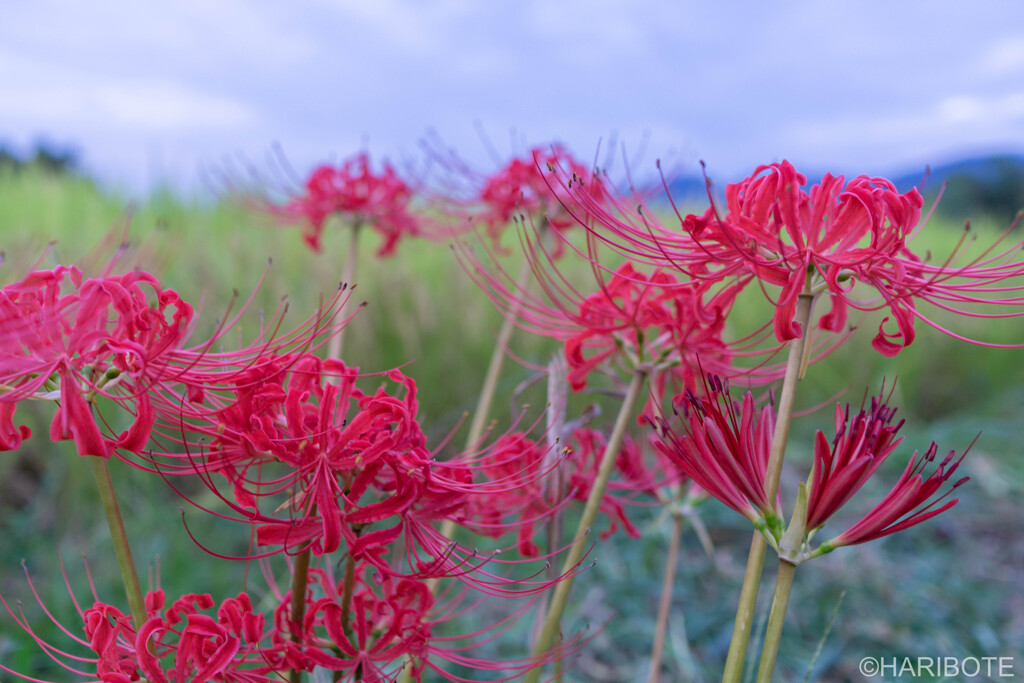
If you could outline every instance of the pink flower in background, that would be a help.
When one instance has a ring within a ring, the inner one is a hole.
[[[302,221],[304,226],[304,239],[313,250],[319,252],[324,225],[331,216],[338,216],[351,226],[364,225],[380,233],[383,239],[377,255],[384,256],[392,254],[399,238],[421,234],[419,219],[412,213],[410,205],[414,195],[413,190],[397,174],[390,164],[384,163],[382,172],[376,173],[371,169],[369,157],[365,152],[347,160],[338,166],[322,165],[313,170],[305,184],[304,192],[297,194],[284,204],[270,206],[271,212],[284,219]]]
[[[649,363],[656,368],[667,368],[684,379],[685,386],[693,386],[698,359],[707,372],[726,373],[730,371],[732,353],[723,339],[725,319],[732,305],[734,292],[726,290],[709,299],[704,299],[708,288],[700,284],[682,284],[671,274],[659,270],[646,276],[627,263],[618,268],[607,283],[602,283],[601,289],[582,300],[571,319],[581,330],[566,340],[565,351],[569,366],[568,380],[575,391],[586,385],[588,375],[600,365],[621,358],[628,359],[627,365]]]
[[[561,145],[557,144],[535,147],[522,157],[514,158],[504,167],[486,179],[478,198],[486,209],[479,217],[486,225],[489,233],[496,242],[514,217],[521,215],[538,225],[542,223],[556,230],[562,230],[573,225],[575,221],[567,207],[571,196],[544,176],[546,172],[558,171],[570,175],[579,192],[585,192],[590,200],[600,203],[605,197],[604,185],[599,178],[589,171]],[[561,251],[557,243],[555,248]]]

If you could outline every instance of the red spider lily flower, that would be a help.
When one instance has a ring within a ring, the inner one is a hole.
[[[683,224],[695,240],[718,260],[743,261],[762,282],[782,288],[776,301],[775,332],[781,342],[804,334],[793,321],[797,298],[807,289],[808,276],[819,281],[831,297],[832,311],[818,319],[819,328],[835,332],[845,328],[848,303],[864,310],[864,305],[850,300],[851,279],[870,283],[881,295],[897,321],[898,333],[880,331],[873,342],[875,349],[889,356],[914,340],[912,299],[908,299],[907,270],[916,274],[921,261],[906,247],[921,218],[922,197],[915,189],[901,195],[890,181],[861,175],[844,184],[844,177],[826,174],[820,183],[805,193],[806,178],[786,161],[758,168],[747,180],[726,186],[726,216],[719,220],[713,207],[700,217],[691,217]]]
[[[486,496],[472,497],[469,518],[461,520],[462,524],[485,536],[499,536],[511,529],[516,531],[518,552],[524,557],[537,557],[540,551],[533,539],[537,526],[545,523],[554,512],[568,503],[569,499],[551,501],[545,486],[545,476],[552,474],[554,469],[546,456],[548,448],[541,446],[522,433],[513,432],[502,436],[487,450],[479,468],[480,475],[491,483],[492,493]]]
[[[890,408],[881,395],[872,398],[869,410],[863,408],[851,421],[848,408],[837,404],[835,412],[835,435],[831,445],[822,431],[815,433],[814,466],[808,487],[808,504],[806,528],[811,531],[819,528],[854,495],[901,442],[904,438],[895,436],[903,423],[891,424],[896,412],[896,408]]]
[[[321,238],[325,224],[330,217],[338,216],[351,225],[365,225],[380,233],[383,239],[378,256],[392,255],[399,238],[423,234],[422,221],[410,210],[415,192],[397,173],[390,164],[384,162],[382,171],[378,173],[372,169],[368,153],[359,153],[336,166],[320,165],[311,172],[302,189],[286,192],[288,198],[282,204],[262,195],[256,199],[247,199],[246,203],[255,205],[288,223],[300,222],[303,226],[303,239],[314,252],[321,251]]]
[[[921,523],[955,506],[960,499],[953,499],[939,505],[952,491],[968,481],[969,477],[958,479],[944,493],[935,497],[956,471],[966,452],[957,457],[955,451],[951,451],[929,476],[924,477],[924,469],[936,459],[938,448],[933,441],[923,456],[915,452],[901,477],[886,496],[866,515],[856,524],[838,536],[824,543],[815,551],[814,555],[826,553],[838,547],[863,543],[898,532]]]
[[[584,192],[591,201],[601,203],[605,197],[604,185],[597,176],[591,173],[560,144],[534,147],[526,156],[512,159],[506,166],[488,178],[479,193],[478,200],[487,208],[480,217],[486,225],[489,234],[497,245],[503,231],[517,215],[528,216],[534,223],[546,225],[556,230],[563,230],[573,225],[574,220],[564,205],[570,201],[570,195],[544,177],[544,171],[553,171],[556,167],[571,177],[579,192]],[[562,249],[556,244],[555,257],[562,255]]]
[[[211,475],[222,475],[231,484],[232,496],[220,498],[240,514],[239,521],[257,524],[258,543],[291,551],[308,547],[317,555],[336,551],[344,540],[353,555],[379,554],[386,543],[402,531],[401,525],[364,530],[368,525],[403,519],[403,513],[416,502],[430,456],[417,417],[416,382],[396,370],[387,375],[405,391],[393,395],[382,389],[366,395],[354,384],[359,372],[336,361],[324,361],[311,354],[271,355],[219,386],[211,382],[203,391],[209,400],[224,404],[223,409],[190,412],[188,429],[212,437],[203,450],[192,444],[189,455],[152,454],[154,465],[177,473],[198,472],[214,492],[219,490]]]
[[[80,454],[109,457],[111,448],[117,446],[133,450],[146,443],[154,418],[145,390],[162,372],[161,360],[187,337],[193,309],[173,291],[163,289],[155,277],[143,272],[85,279],[77,268],[61,266],[50,271],[38,271],[0,290],[0,380],[7,388],[0,400],[11,407],[4,409],[4,447],[21,444],[8,424],[16,401],[32,398],[60,401],[51,425],[50,435],[53,440],[73,439]],[[118,439],[105,439],[89,405],[96,394],[107,396],[125,405],[134,404],[135,421]],[[27,434],[19,429],[18,436],[24,438]]]
[[[640,363],[649,362],[656,368],[669,368],[683,377],[685,386],[693,386],[697,361],[710,370],[726,372],[730,369],[731,354],[722,336],[726,316],[732,305],[734,291],[724,291],[707,302],[704,297],[707,288],[694,284],[680,285],[674,276],[657,270],[648,277],[636,271],[629,262],[617,269],[608,284],[580,302],[574,321],[583,329],[565,341],[565,351],[569,366],[568,380],[575,391],[586,386],[587,375],[600,365],[615,357],[626,358],[634,368]]]
[[[490,536],[498,536],[510,530],[516,531],[518,552],[524,557],[536,557],[541,552],[533,539],[537,529],[568,504],[587,502],[597,472],[598,462],[606,447],[606,437],[600,432],[587,428],[578,428],[568,437],[558,459],[553,461],[549,456],[550,448],[543,447],[523,434],[515,432],[504,435],[488,450],[477,471],[490,482],[490,492],[481,496],[468,496],[467,516],[459,522],[476,532]],[[666,482],[658,479],[645,468],[639,443],[626,438],[616,458],[617,477],[609,483],[606,494],[602,497],[599,509],[609,520],[609,527],[601,532],[606,539],[622,526],[630,536],[639,537],[639,532],[629,519],[626,510],[642,494],[653,495],[654,490]],[[552,487],[552,479],[564,482],[561,487]]]
[[[247,347],[236,351],[210,352],[211,348],[240,317],[241,311],[225,321],[208,341],[193,347],[185,346],[192,328],[193,308],[172,290],[165,289],[154,276],[141,271],[85,279],[76,267],[60,266],[52,270],[36,272],[0,290],[0,401],[0,447],[16,447],[29,433],[12,425],[14,404],[22,400],[52,400],[59,404],[49,429],[52,440],[73,439],[80,454],[110,457],[115,450],[136,453],[146,445],[160,414],[175,413],[203,400],[206,383],[226,380],[267,356],[301,348],[312,349],[318,336],[337,332],[343,323],[332,323],[335,314],[327,307],[288,333],[279,334],[280,320],[275,315],[270,327]],[[118,435],[104,435],[101,416],[94,415],[93,403],[100,396],[108,398],[134,417],[130,427]],[[331,304],[344,295],[339,289]]]
[[[422,680],[428,668],[436,677],[456,681],[466,681],[446,670],[445,665],[454,664],[472,668],[476,672],[510,670],[519,672],[494,681],[512,680],[532,666],[564,657],[580,644],[578,640],[570,641],[543,658],[512,661],[493,661],[470,656],[466,652],[475,646],[492,641],[508,629],[533,601],[528,601],[509,616],[475,633],[457,636],[442,636],[436,633],[444,623],[474,608],[476,604],[463,605],[462,594],[440,600],[425,580],[382,576],[373,579],[367,575],[366,566],[357,563],[340,578],[328,569],[311,569],[310,575],[309,601],[302,626],[303,655],[311,665],[335,672],[335,681],[392,681],[402,666],[410,665],[413,680]],[[288,622],[290,599],[281,599],[276,620],[280,623]]]
[[[677,483],[682,478],[659,457],[655,463],[648,460],[641,444],[627,435],[616,457],[614,473],[601,500],[601,511],[606,514],[610,522],[609,527],[600,534],[604,540],[617,531],[620,525],[630,537],[639,538],[641,533],[630,520],[627,512],[628,508],[638,505],[638,497],[647,497],[653,501],[660,498],[659,489]],[[589,496],[599,465],[599,460],[607,445],[606,435],[599,431],[588,428],[581,428],[574,431],[568,441],[572,453],[566,460],[573,465],[568,477],[570,490],[575,500],[585,502]]]
[[[772,504],[765,489],[766,474],[775,421],[774,411],[768,404],[757,410],[751,393],[745,394],[742,406],[730,398],[727,385],[719,377],[708,375],[704,397],[687,390],[682,418],[684,431],[680,435],[670,429],[665,419],[658,421],[659,440],[655,442],[656,448],[683,471],[694,482],[709,494],[748,518],[759,528],[782,519],[778,504]]]
[[[527,243],[527,254],[543,293],[536,296],[499,268],[493,273],[467,249],[460,252],[465,269],[504,314],[524,330],[564,342],[569,367],[568,380],[575,391],[585,387],[590,372],[619,362],[633,369],[643,365],[657,375],[677,375],[689,386],[693,385],[697,360],[709,370],[730,374],[733,356],[753,342],[747,338],[740,344],[728,344],[722,338],[725,320],[741,287],[712,288],[712,283],[681,283],[670,273],[656,269],[648,275],[627,262],[616,269],[607,280],[599,264],[593,268],[597,291],[584,295],[559,273],[546,251],[544,264],[531,243]],[[774,377],[770,368],[754,373]]]
[[[788,161],[759,167],[744,181],[726,186],[725,217],[713,205],[701,215],[679,216],[682,232],[670,230],[645,212],[631,212],[619,203],[617,215],[596,204],[588,204],[578,191],[572,197],[581,206],[577,221],[590,227],[593,238],[644,264],[677,269],[692,279],[756,278],[775,303],[774,326],[777,340],[782,342],[805,334],[793,320],[797,299],[805,293],[815,297],[827,294],[832,308],[818,319],[818,328],[837,333],[845,328],[849,311],[888,310],[872,343],[876,351],[891,357],[914,341],[916,319],[954,337],[991,346],[1001,346],[963,337],[944,328],[917,310],[920,301],[960,315],[983,317],[1008,317],[1024,315],[1019,287],[1006,282],[1024,273],[1024,262],[1020,258],[1020,242],[1000,251],[1002,238],[976,256],[968,256],[964,239],[943,263],[931,264],[909,246],[921,229],[922,198],[916,189],[902,194],[886,179],[861,175],[851,180],[829,174],[808,190],[805,178]],[[998,313],[981,312],[984,306],[1001,307]],[[861,296],[857,283],[876,293]],[[568,184],[564,174],[557,178],[564,187]]]
[[[147,619],[139,628],[116,606],[101,602],[97,596],[92,607],[82,610],[68,585],[69,594],[81,618],[83,637],[56,621],[43,603],[26,571],[26,576],[34,596],[55,626],[83,650],[91,652],[93,656],[79,655],[44,641],[33,631],[25,618],[16,614],[1,595],[0,600],[11,616],[60,667],[86,680],[107,683],[128,683],[144,679],[156,683],[217,681],[227,683],[270,683],[281,680],[281,672],[292,668],[293,662],[285,660],[282,646],[272,642],[277,638],[272,628],[268,628],[264,615],[254,611],[249,595],[244,592],[217,605],[209,594],[188,594],[167,606],[161,589],[148,592],[145,599]],[[0,670],[30,681],[37,680],[0,664]],[[215,616],[204,614],[217,606]]]

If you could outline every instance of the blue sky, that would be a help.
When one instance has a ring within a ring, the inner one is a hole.
[[[276,141],[299,169],[364,150],[399,161],[417,156],[419,141],[431,129],[472,161],[487,159],[476,122],[502,154],[559,138],[588,160],[600,141],[615,135],[633,153],[646,140],[648,153],[637,164],[649,168],[655,157],[671,158],[691,171],[702,158],[716,180],[735,181],[761,163],[788,158],[803,170],[880,174],[907,171],[971,154],[998,151],[1024,152],[1024,3],[1014,0],[963,2],[908,0],[842,2],[542,1],[376,0],[292,3],[189,0],[160,4],[114,0],[100,3],[64,2],[4,3],[0,32],[0,139],[25,151],[39,139],[76,147],[86,167],[108,183],[137,193],[159,181],[201,191],[200,169],[239,153],[259,163]]]

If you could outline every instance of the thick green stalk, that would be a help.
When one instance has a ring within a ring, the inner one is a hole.
[[[647,683],[658,683],[665,639],[667,631],[668,621],[678,562],[678,555],[683,527],[683,517],[681,511],[673,511],[672,516],[673,525],[668,552],[665,563],[664,575],[651,657],[651,668]]]
[[[632,416],[634,408],[648,374],[647,369],[635,369],[631,382],[600,463],[597,475],[581,516],[574,541],[569,550],[561,573],[566,576],[556,586],[543,628],[534,646],[533,655],[538,658],[551,648],[560,630],[561,620],[573,582],[570,572],[574,571],[582,558],[587,542],[587,535],[596,518],[599,507],[616,461],[627,426]],[[536,666],[524,676],[524,683],[538,683],[543,666]]]
[[[761,683],[770,683],[774,669],[796,566],[800,563],[806,532],[808,498],[805,484],[800,482],[797,500],[790,523],[779,542],[778,549],[780,560],[774,597],[763,647],[757,681]]]
[[[805,293],[801,294],[797,303],[795,321],[801,325],[802,336],[790,342],[787,364],[779,401],[766,475],[765,487],[767,501],[774,501],[778,495],[779,483],[795,397],[796,386],[799,380],[805,343],[810,333],[810,316],[813,297],[805,287]],[[731,640],[723,676],[723,683],[739,683],[742,675],[751,626],[755,609],[767,544],[760,531],[754,531]]]
[[[91,460],[97,485],[110,532],[135,628],[140,629],[146,620],[145,602],[117,499],[111,478],[107,459],[99,456],[84,456]]]
[[[796,565],[784,560],[780,560],[774,596],[768,623],[757,679],[757,683],[771,683],[790,595],[793,583]]]
[[[351,229],[349,247],[342,272],[341,281],[350,291],[353,285],[352,281],[355,275],[355,268],[358,249],[358,244],[361,225],[357,222],[353,224]],[[340,359],[345,328],[341,328],[330,340],[326,357],[330,359]],[[344,319],[350,294],[346,293],[343,298],[335,321],[340,321]]]

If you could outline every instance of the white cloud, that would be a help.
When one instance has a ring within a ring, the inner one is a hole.
[[[141,82],[137,83],[120,83],[105,85],[89,96],[91,100],[94,96],[101,113],[108,115],[113,123],[130,126],[137,129],[170,131],[203,128],[211,131],[227,127],[250,126],[259,118],[253,110],[241,103],[226,97],[200,91],[181,84]]]
[[[1024,71],[1024,35],[1017,35],[998,42],[986,51],[980,61],[980,68],[983,73],[996,76],[1002,76],[1015,73],[1020,74]]]

